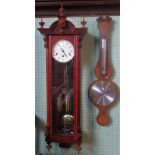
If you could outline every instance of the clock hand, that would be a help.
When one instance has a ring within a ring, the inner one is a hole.
[[[66,54],[60,45],[58,43],[58,45],[68,60],[68,58]]]

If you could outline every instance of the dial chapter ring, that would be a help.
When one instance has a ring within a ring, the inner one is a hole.
[[[52,49],[52,56],[54,60],[60,63],[66,63],[70,61],[74,58],[75,53],[73,44],[68,40],[62,39],[61,39],[57,41],[54,45]]]

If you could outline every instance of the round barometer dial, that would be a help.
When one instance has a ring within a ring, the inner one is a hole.
[[[89,92],[89,96],[91,100],[94,104],[99,106],[100,105],[109,105],[113,103],[115,101],[116,97],[116,85],[115,87],[114,83],[107,81],[100,80],[95,82],[91,85]]]
[[[74,49],[73,45],[70,41],[66,40],[60,40],[56,42],[53,48],[52,53],[53,58],[57,61],[61,63],[66,63],[73,59],[74,55]]]

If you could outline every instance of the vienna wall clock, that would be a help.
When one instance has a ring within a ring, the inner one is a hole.
[[[38,29],[43,36],[45,44],[46,52],[46,76],[47,98],[47,113],[46,136],[46,141],[50,149],[51,143],[54,142],[59,143],[60,147],[69,147],[76,142],[78,153],[82,147],[80,147],[82,140],[82,136],[80,124],[80,51],[83,37],[87,30],[84,26],[81,28],[76,28],[74,24],[67,20],[62,6],[59,11],[58,20],[53,23],[49,28],[44,28],[44,22],[40,23],[41,27]]]

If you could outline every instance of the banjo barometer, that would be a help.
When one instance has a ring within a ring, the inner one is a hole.
[[[110,30],[111,26],[112,19],[110,17],[106,16],[105,18],[101,17],[97,19],[98,28],[100,36],[100,44],[98,60],[97,64],[95,68],[95,74],[97,78],[97,80],[95,81],[90,85],[88,94],[89,98],[93,105],[97,107],[99,109],[99,113],[97,117],[97,123],[101,125],[102,126],[107,125],[109,122],[108,111],[111,106],[115,104],[118,100],[119,93],[117,85],[112,81],[110,79],[112,75],[112,68],[109,59],[108,47],[109,35]]]

